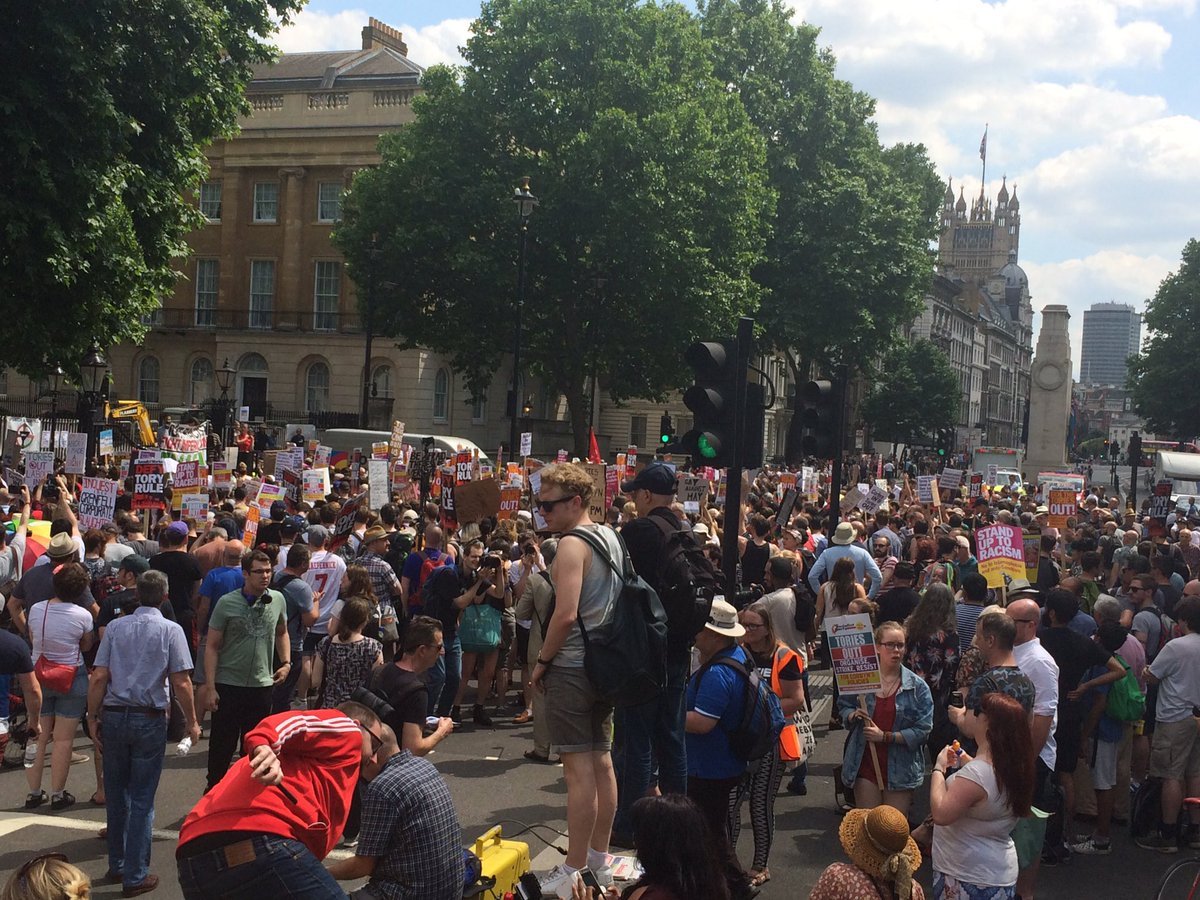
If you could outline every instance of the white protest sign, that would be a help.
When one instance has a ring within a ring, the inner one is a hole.
[[[987,483],[992,486],[996,486],[998,479],[998,464],[989,464],[987,468]]]
[[[688,476],[681,479],[679,483],[679,496],[683,504],[685,513],[699,513],[701,505],[707,497],[709,487],[707,482],[701,478]]]
[[[530,456],[532,451],[532,432],[523,432],[520,436],[520,456],[525,457]]]
[[[8,436],[5,450],[9,447],[14,447],[23,454],[32,451],[36,451],[40,446],[41,420],[36,418],[16,417],[8,417],[6,421]]]
[[[314,503],[323,501],[330,491],[330,482],[329,471],[327,467],[317,469],[308,469],[303,472],[303,484],[302,495],[305,502]]]
[[[944,468],[939,477],[939,484],[940,488],[952,491],[956,491],[961,487],[964,471],[960,469]]]
[[[118,488],[118,481],[89,477],[85,477],[79,499],[77,516],[81,525],[86,529],[99,528],[113,520]]]
[[[860,509],[867,514],[875,514],[889,495],[886,490],[876,484],[870,486],[865,497],[858,504]]]
[[[918,475],[917,494],[919,502],[926,504],[934,504],[935,484],[936,480],[934,476]]]
[[[67,447],[65,461],[65,472],[82,475],[85,470],[87,458],[87,445],[88,435],[81,433],[68,433],[67,438]]]
[[[839,506],[843,512],[847,512],[855,508],[866,495],[859,485],[855,485],[844,495]]]
[[[291,447],[286,449],[277,451],[275,457],[275,466],[273,474],[276,478],[281,478],[284,471],[290,469],[300,472],[303,468],[304,458],[304,447]]]
[[[256,499],[256,506],[263,510],[268,512],[273,502],[277,500],[284,500],[286,495],[285,489],[282,485],[263,483],[259,488]]]
[[[378,510],[389,501],[389,462],[386,457],[381,459],[373,458],[367,461],[369,487],[368,504],[371,509]]]
[[[200,521],[206,520],[208,515],[210,499],[208,493],[192,493],[184,496],[182,500],[182,513],[184,517]]]
[[[232,485],[232,473],[228,461],[219,459],[213,461],[212,481],[214,489],[219,490],[230,490]]]
[[[405,428],[405,423],[399,420],[393,420],[389,446],[389,452],[392,459],[397,458],[401,455]]]
[[[825,620],[826,633],[838,691],[842,694],[865,694],[877,692],[882,686],[880,663],[869,616],[864,614],[832,617]]]
[[[36,490],[37,485],[43,482],[47,476],[53,474],[55,462],[54,452],[48,450],[40,451],[25,451],[24,456],[26,466],[25,475],[25,483],[30,486],[31,492]]]
[[[114,455],[113,428],[101,430],[99,433],[99,453],[101,456]]]
[[[324,445],[318,445],[313,460],[313,468],[328,468],[332,452],[332,448]]]

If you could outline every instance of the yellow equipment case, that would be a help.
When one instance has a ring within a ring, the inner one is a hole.
[[[502,897],[506,891],[516,891],[520,877],[531,870],[531,859],[528,843],[502,839],[502,827],[496,826],[485,833],[476,840],[472,849],[482,863],[482,877],[495,879],[495,885],[492,891],[496,897]]]

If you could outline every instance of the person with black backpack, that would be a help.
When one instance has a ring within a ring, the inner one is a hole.
[[[632,848],[632,807],[651,787],[654,760],[658,763],[658,787],[662,793],[686,793],[687,765],[684,732],[684,696],[694,636],[705,624],[718,585],[715,571],[687,522],[682,522],[670,507],[676,491],[676,474],[668,465],[655,462],[620,487],[636,506],[639,517],[625,525],[621,532],[636,572],[655,590],[667,613],[667,682],[664,690],[650,702],[616,709],[614,759],[618,790],[618,807],[613,829],[613,845]]]

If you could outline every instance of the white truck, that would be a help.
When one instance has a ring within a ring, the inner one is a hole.
[[[1012,475],[1016,477],[1016,487],[1020,487],[1023,480],[1021,473],[1023,458],[1022,452],[1018,449],[1006,447],[978,447],[973,450],[971,465],[972,472],[982,474],[985,484],[1002,486],[1010,484]],[[995,469],[994,480],[990,475],[992,465]]]

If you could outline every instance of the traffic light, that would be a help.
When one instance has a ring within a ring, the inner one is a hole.
[[[737,352],[735,342],[708,342],[696,341],[685,352],[685,360],[694,372],[694,384],[684,393],[683,402],[693,414],[693,428],[680,439],[678,448],[692,457],[693,462],[717,468],[732,466],[734,462],[736,433],[735,426],[735,396],[738,380],[736,369]]]
[[[675,430],[670,413],[664,413],[660,419],[660,435],[659,442],[661,450],[667,450],[674,441],[675,437]]]
[[[763,384],[752,382],[746,385],[745,404],[743,419],[743,437],[741,467],[749,469],[759,468],[763,465],[766,388]]]
[[[1142,458],[1142,441],[1139,433],[1136,432],[1130,435],[1128,447],[1129,465],[1135,467],[1139,466]]]
[[[785,447],[785,457],[789,465],[796,465],[805,457],[815,457],[821,459],[831,459],[835,452],[838,425],[832,383],[827,380],[815,380],[807,383],[800,388],[797,399],[797,406],[790,424]]]

